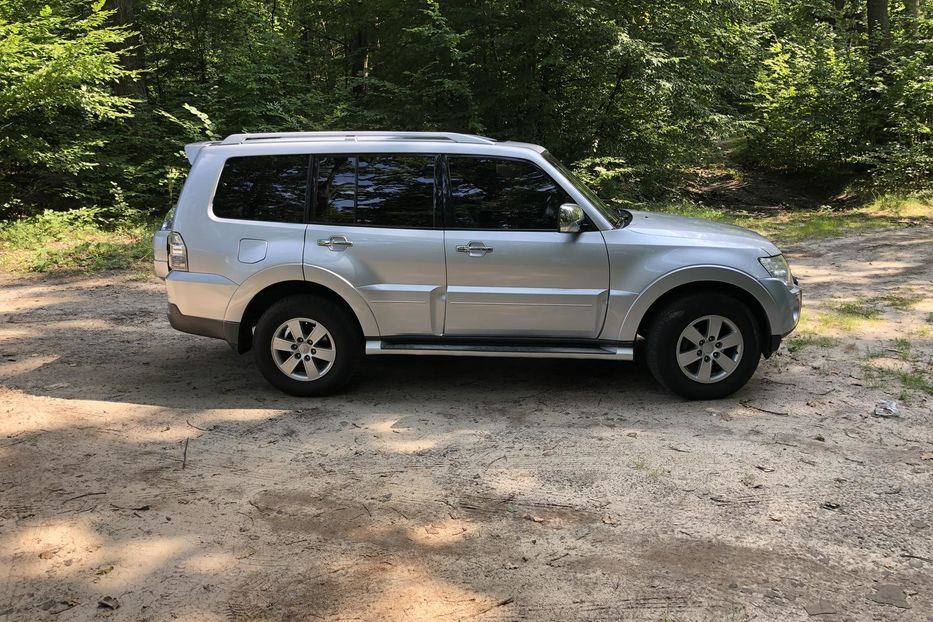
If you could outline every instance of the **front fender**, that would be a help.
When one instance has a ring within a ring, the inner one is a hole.
[[[368,304],[350,283],[336,274],[325,269],[297,264],[283,264],[263,270],[252,275],[244,281],[234,293],[227,306],[224,318],[226,322],[240,323],[248,305],[258,293],[275,284],[290,281],[305,281],[326,287],[338,295],[350,306],[359,322],[365,336],[379,336],[379,329],[375,317]]]
[[[716,265],[699,265],[682,268],[665,274],[654,281],[639,294],[625,315],[619,335],[619,341],[628,342],[634,341],[641,322],[652,305],[667,293],[678,287],[701,282],[723,283],[741,288],[755,298],[765,312],[770,326],[774,326],[780,323],[775,313],[775,302],[770,293],[758,279],[738,269]]]

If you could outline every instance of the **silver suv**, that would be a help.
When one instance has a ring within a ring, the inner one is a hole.
[[[154,239],[155,273],[166,282],[171,326],[183,332],[224,339],[238,352],[253,351],[257,367],[271,384],[292,395],[326,395],[345,385],[362,354],[540,357],[633,361],[637,350],[659,382],[685,398],[723,398],[743,386],[753,374],[762,355],[769,357],[798,322],[802,295],[785,259],[770,241],[748,230],[700,220],[611,208],[541,146],[453,133],[376,132],[235,134],[223,140],[186,145],[191,170],[178,201]]]

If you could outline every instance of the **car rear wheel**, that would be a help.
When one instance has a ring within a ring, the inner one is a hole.
[[[349,380],[362,350],[361,339],[358,330],[345,310],[329,299],[316,296],[305,295],[288,297],[274,304],[264,312],[257,323],[253,343],[254,359],[262,374],[272,385],[289,394],[299,396],[322,396],[336,392]]]
[[[746,305],[733,297],[722,294],[693,294],[674,301],[659,311],[649,330],[645,352],[649,368],[658,381],[673,392],[690,399],[715,399],[728,396],[746,384],[756,370],[760,357],[760,338],[757,322]]]

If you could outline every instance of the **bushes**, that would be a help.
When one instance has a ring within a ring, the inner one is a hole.
[[[106,122],[131,116],[131,99],[113,94],[112,88],[120,79],[132,75],[120,65],[118,53],[113,50],[126,39],[127,32],[106,23],[111,13],[103,10],[103,0],[90,3],[57,2],[37,5],[27,0],[0,0],[0,168],[0,218],[20,216],[25,207],[42,203],[60,204],[62,196],[75,202],[87,197],[82,179],[90,176],[98,165],[97,154],[108,140],[100,129]]]
[[[151,236],[157,225],[139,212],[114,213],[100,208],[80,208],[62,212],[47,210],[38,215],[24,218],[0,227],[0,269],[20,271],[49,272],[90,272],[113,269],[122,269],[142,266],[143,261],[151,258]]]
[[[753,128],[749,143],[749,154],[754,160],[771,167],[803,172],[836,171],[846,167],[851,156],[858,149],[860,133],[859,81],[865,77],[860,75],[856,63],[837,52],[834,34],[827,28],[819,28],[813,38],[801,44],[789,41],[779,41],[771,45],[754,84],[753,97],[757,122]]]
[[[933,188],[933,23],[928,17],[910,21],[896,20],[891,46],[879,53],[881,60],[873,60],[874,51],[855,24],[818,22],[800,31],[793,31],[772,43],[764,59],[752,93],[754,123],[747,156],[761,165],[823,176],[855,176],[855,187],[876,192],[899,190],[921,190]]]
[[[564,161],[577,161],[595,184],[628,201],[652,200],[678,193],[684,169],[710,163],[726,138],[749,146],[747,156],[757,165],[851,178],[870,191],[931,186],[933,160],[933,29],[929,15],[911,18],[907,4],[891,3],[892,26],[887,49],[868,48],[863,3],[804,0],[761,2],[757,0],[608,0],[596,4],[583,0],[367,0],[227,0],[110,2],[119,12],[104,10],[104,0],[0,0],[0,219],[122,201],[139,210],[161,212],[169,207],[188,167],[181,144],[243,131],[337,129],[459,130],[544,144]]]

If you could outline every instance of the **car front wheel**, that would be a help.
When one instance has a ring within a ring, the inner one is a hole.
[[[359,333],[345,310],[329,299],[316,296],[293,296],[279,301],[264,312],[257,323],[253,343],[254,358],[262,374],[272,385],[289,394],[300,396],[322,396],[338,391],[351,376],[362,349]]]
[[[646,358],[650,370],[658,381],[673,392],[690,399],[716,399],[728,396],[746,384],[756,370],[760,357],[760,337],[757,323],[746,305],[733,297],[722,294],[693,294],[674,301],[660,311],[651,326],[647,337]]]

